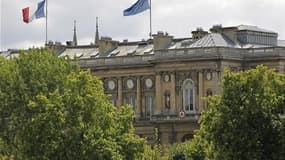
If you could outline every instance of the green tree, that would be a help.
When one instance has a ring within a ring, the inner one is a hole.
[[[156,127],[154,130],[154,134],[155,140],[154,144],[150,145],[145,144],[144,147],[143,160],[172,160],[175,153],[176,146],[177,146],[176,144],[170,145],[164,145],[160,144],[160,140],[158,134],[158,130]]]
[[[184,155],[187,160],[204,160],[205,158],[204,148],[203,141],[200,137],[199,135],[195,135],[195,138],[189,141],[187,141],[183,143],[177,144],[176,148],[174,149],[174,153],[177,155]]]
[[[133,108],[130,106],[124,106],[120,108],[119,108],[117,113],[118,115],[115,119],[117,123],[116,124],[116,131],[117,137],[116,135],[116,140],[121,147],[120,152],[123,156],[123,160],[128,160],[141,159],[143,155],[144,149],[144,145],[146,144],[145,140],[142,139],[137,136],[133,136],[134,134],[134,130],[133,123],[134,115]]]
[[[117,113],[115,108],[109,101],[109,97],[104,94],[102,82],[97,78],[92,76],[90,71],[81,71],[78,65],[68,59],[56,57],[49,49],[37,49],[26,52],[22,52],[18,58],[8,60],[0,59],[0,137],[5,145],[5,149],[1,154],[5,156],[13,156],[17,159],[29,160],[46,159],[99,159],[112,159],[116,160],[125,159],[138,159],[143,151],[144,140],[135,135],[132,126],[132,118],[133,114],[128,107],[124,107]]]
[[[256,69],[235,73],[226,70],[223,80],[223,91],[222,95],[211,98],[210,109],[202,115],[200,122],[200,129],[197,134],[197,136],[202,142],[202,146],[205,157],[205,159],[212,160],[230,159],[233,160],[259,160],[263,159],[270,160],[284,160],[285,143],[284,138],[285,137],[284,126],[281,116],[285,108],[285,78],[284,74],[279,74],[268,68],[263,66],[258,66]]]

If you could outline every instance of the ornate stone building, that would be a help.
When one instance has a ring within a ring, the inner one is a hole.
[[[153,36],[153,39],[136,42],[129,42],[126,40],[122,42],[115,41],[110,38],[101,38],[95,45],[83,46],[67,46],[60,50],[59,56],[78,57],[80,66],[85,69],[90,69],[94,75],[100,77],[104,83],[105,92],[110,95],[110,101],[117,107],[128,104],[132,106],[136,114],[135,123],[136,133],[143,137],[147,137],[150,143],[156,140],[154,134],[156,127],[161,143],[169,143],[180,142],[192,138],[194,131],[199,127],[197,123],[202,111],[207,109],[207,103],[203,97],[221,93],[221,80],[225,69],[227,68],[234,71],[245,70],[261,64],[274,68],[279,72],[284,72],[285,68],[285,41],[278,40],[278,34],[274,32],[262,29],[255,26],[239,25],[241,26],[231,27],[213,26],[208,33],[200,28],[192,32],[192,38],[183,38],[177,39],[163,32],[159,32]]]
[[[147,137],[150,142],[155,142],[154,131],[157,127],[159,138],[162,143],[170,143],[184,141],[192,137],[195,129],[199,128],[197,122],[203,110],[207,109],[207,102],[202,98],[221,93],[221,79],[226,68],[236,71],[248,69],[254,67],[259,64],[263,64],[276,69],[277,71],[284,72],[285,68],[285,45],[284,41],[277,40],[278,34],[274,32],[262,29],[255,26],[240,25],[236,27],[229,27],[215,26],[209,30],[211,32],[204,31],[200,28],[192,32],[192,38],[175,39],[174,37],[162,32],[155,34],[151,40],[136,42],[130,42],[126,41],[122,42],[114,41],[110,38],[102,38],[98,41],[98,45],[90,46],[68,46],[59,56],[75,56],[80,59],[79,63],[82,68],[90,69],[94,75],[99,77],[103,80],[106,93],[110,95],[110,100],[115,106],[119,106],[127,104],[133,106],[136,115],[135,122],[136,133],[143,137]]]

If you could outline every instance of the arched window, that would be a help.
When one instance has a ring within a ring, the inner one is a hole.
[[[194,82],[190,79],[186,79],[183,84],[183,88],[182,86],[183,92],[183,110],[187,113],[195,112],[195,89]]]

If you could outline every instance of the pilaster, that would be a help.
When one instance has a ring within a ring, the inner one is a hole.
[[[137,99],[136,106],[136,110],[135,112],[136,118],[140,118],[141,114],[141,101],[142,103],[141,96],[141,86],[140,77],[137,77],[136,84],[137,82],[136,87],[137,85],[136,94],[136,101]]]
[[[170,104],[171,109],[170,107],[170,111],[172,114],[176,114],[177,110],[176,105],[176,100],[175,85],[175,74],[173,71],[170,76],[171,77],[171,81],[170,96],[170,100],[171,106]]]
[[[198,74],[199,76],[198,75],[199,79],[199,87],[198,85],[199,94],[198,105],[199,103],[198,108],[198,112],[199,112],[201,113],[203,109],[203,102],[202,97],[205,95],[203,94],[204,88],[203,90],[204,85],[202,84],[204,84],[203,77],[203,72],[200,71]]]
[[[157,73],[155,77],[155,92],[156,104],[154,109],[154,113],[155,115],[161,113],[162,102],[161,83],[161,77],[160,73]]]
[[[122,78],[118,78],[118,107],[122,106],[123,104],[123,99],[122,84]]]

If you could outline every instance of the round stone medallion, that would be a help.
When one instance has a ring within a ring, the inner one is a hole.
[[[153,85],[153,81],[149,78],[145,80],[145,84],[147,88],[151,88]]]
[[[133,89],[134,85],[134,83],[132,79],[128,79],[127,82],[127,88],[129,89]]]
[[[109,80],[108,82],[108,86],[109,90],[114,90],[115,88],[115,82],[113,80]]]

